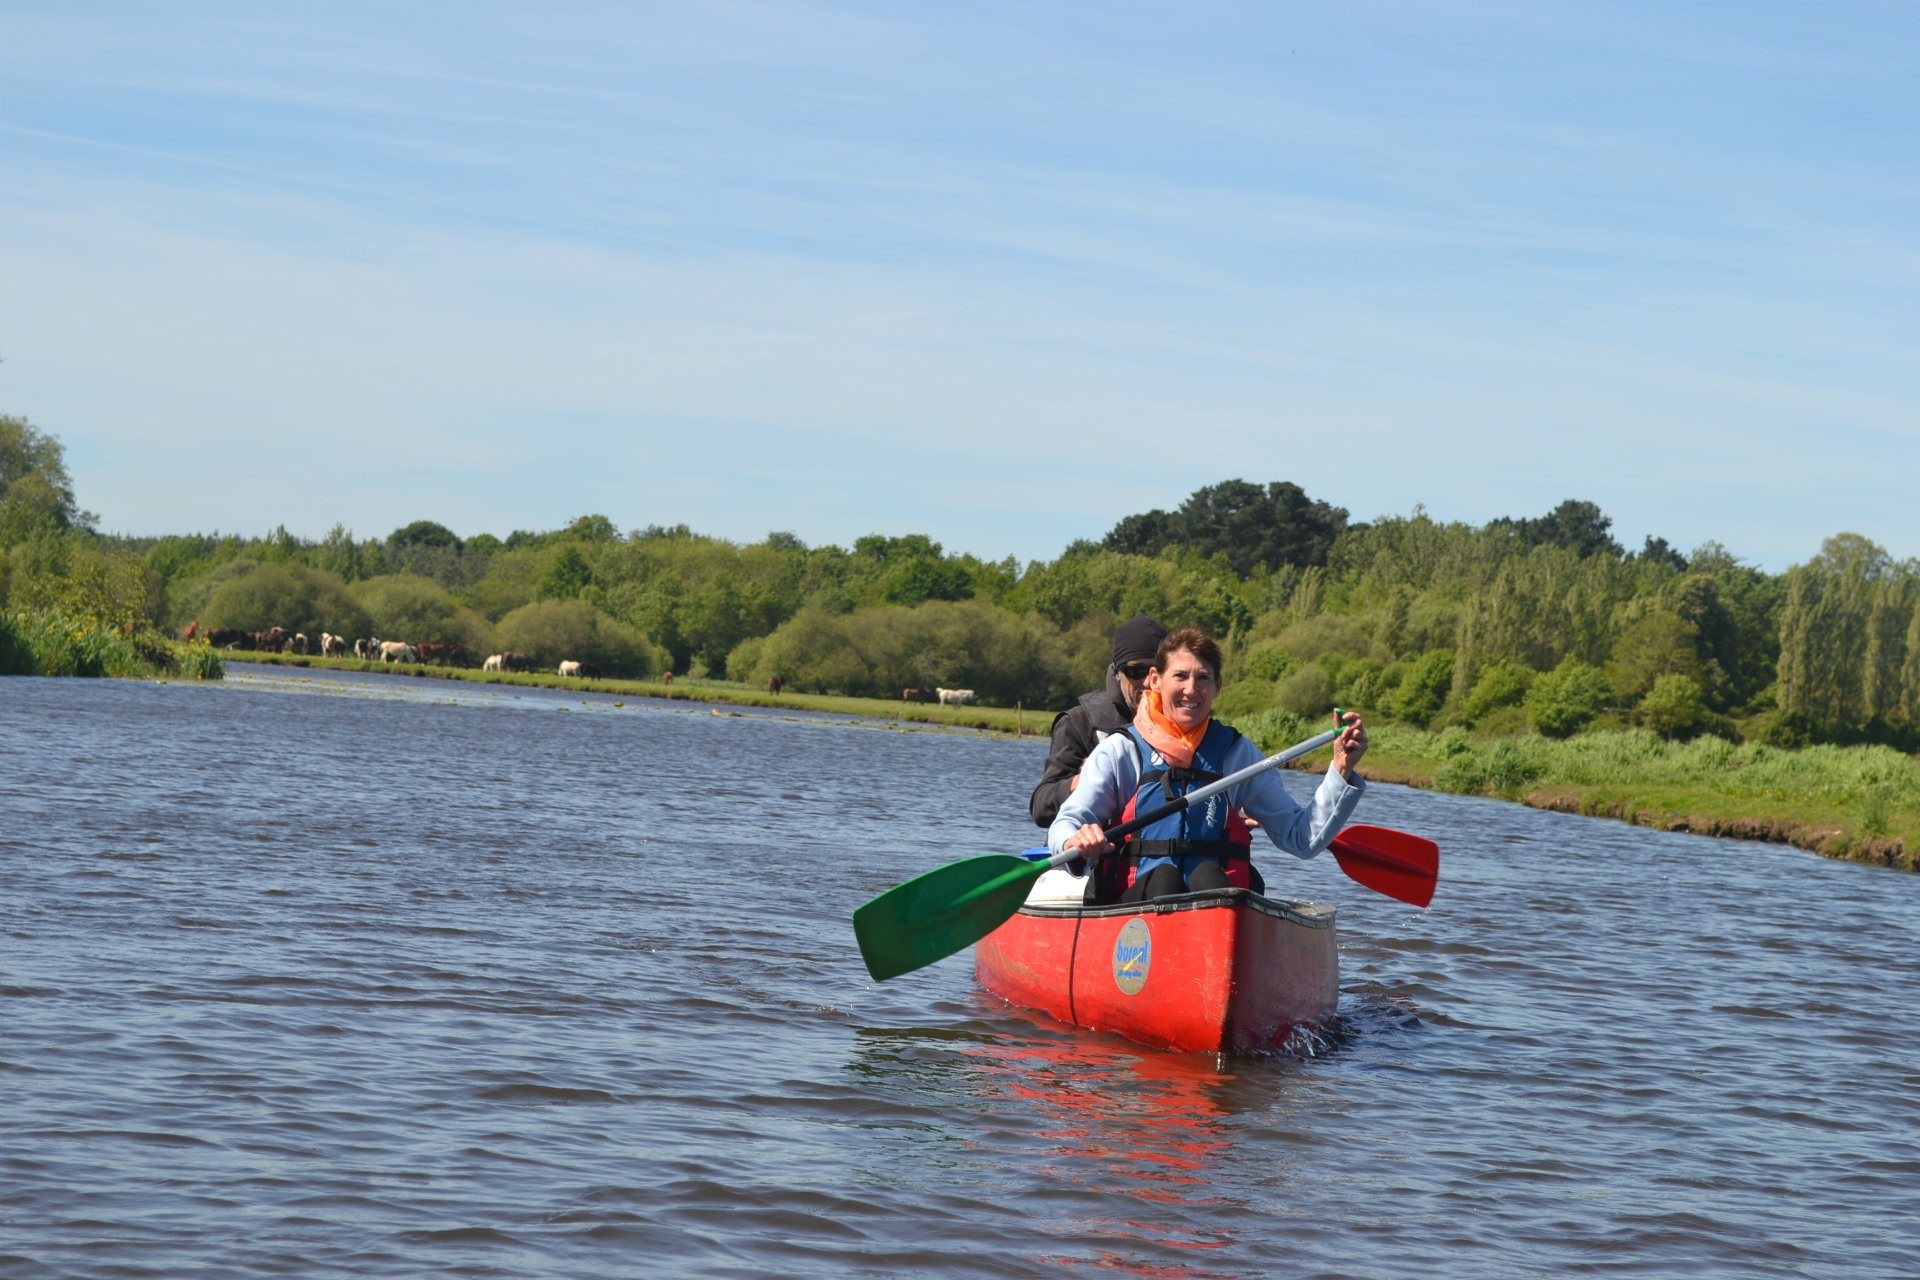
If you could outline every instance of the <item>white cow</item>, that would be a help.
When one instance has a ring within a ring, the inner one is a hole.
[[[939,704],[959,706],[973,701],[975,696],[974,690],[968,689],[950,689],[937,687],[935,691]]]
[[[323,631],[321,638],[321,650],[322,656],[337,658],[344,656],[346,642],[344,637]]]
[[[579,661],[571,660],[561,661],[558,667],[557,674],[563,677],[579,677],[582,673],[582,665]]]
[[[502,671],[504,669],[503,654],[495,654],[489,656],[484,660],[482,670],[486,672]]]
[[[399,662],[412,663],[418,661],[415,649],[409,643],[393,641],[380,641],[379,646],[379,656],[384,663],[394,663]]]

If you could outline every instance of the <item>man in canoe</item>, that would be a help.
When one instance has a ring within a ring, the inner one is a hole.
[[[1083,695],[1075,706],[1055,716],[1051,730],[1051,745],[1041,779],[1030,796],[1030,814],[1036,826],[1049,827],[1077,781],[1083,764],[1101,740],[1124,731],[1132,719],[1158,646],[1168,633],[1165,627],[1143,613],[1123,622],[1113,635],[1110,665],[1103,688]]]
[[[1219,690],[1220,654],[1217,644],[1202,629],[1190,627],[1171,632],[1158,646],[1134,716],[1126,731],[1106,737],[1086,759],[1079,781],[1049,827],[1048,843],[1053,852],[1071,851],[1092,859],[1108,853],[1134,864],[1132,878],[1118,900],[1137,901],[1174,893],[1238,886],[1264,891],[1264,882],[1250,860],[1251,835],[1241,813],[1257,821],[1275,845],[1305,860],[1321,852],[1349,819],[1367,786],[1354,770],[1369,745],[1361,716],[1346,712],[1331,763],[1308,808],[1293,800],[1277,771],[1270,770],[1143,829],[1124,844],[1125,854],[1114,854],[1102,827],[1145,813],[1190,790],[1259,762],[1264,753],[1235,730],[1212,720],[1211,707]]]

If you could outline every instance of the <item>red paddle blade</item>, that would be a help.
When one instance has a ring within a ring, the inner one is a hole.
[[[1342,870],[1351,878],[1369,888],[1420,908],[1430,904],[1437,884],[1439,853],[1436,842],[1419,836],[1367,824],[1351,824],[1342,829],[1329,846]]]

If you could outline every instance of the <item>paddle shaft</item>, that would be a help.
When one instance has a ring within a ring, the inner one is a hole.
[[[1211,797],[1268,770],[1316,750],[1334,741],[1343,730],[1335,728],[1198,788],[1132,819],[1102,829],[1109,843],[1117,843],[1126,836],[1184,810],[1194,803]],[[1087,854],[1063,851],[1049,859],[1049,866],[1058,866]]]

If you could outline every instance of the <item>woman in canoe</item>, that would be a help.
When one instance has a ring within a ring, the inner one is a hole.
[[[1236,731],[1211,719],[1211,707],[1219,689],[1220,653],[1216,642],[1198,627],[1172,631],[1159,646],[1132,724],[1102,741],[1085,763],[1078,783],[1049,828],[1048,843],[1054,853],[1069,850],[1091,859],[1113,850],[1102,828],[1149,811],[1190,790],[1260,761],[1265,753]],[[1277,770],[1269,770],[1138,832],[1122,846],[1135,868],[1120,901],[1137,901],[1166,894],[1238,886],[1264,891],[1264,883],[1250,861],[1250,832],[1240,813],[1255,820],[1277,846],[1305,860],[1319,853],[1348,821],[1367,785],[1353,771],[1368,747],[1362,717],[1347,712],[1330,766],[1308,809],[1289,796]]]

